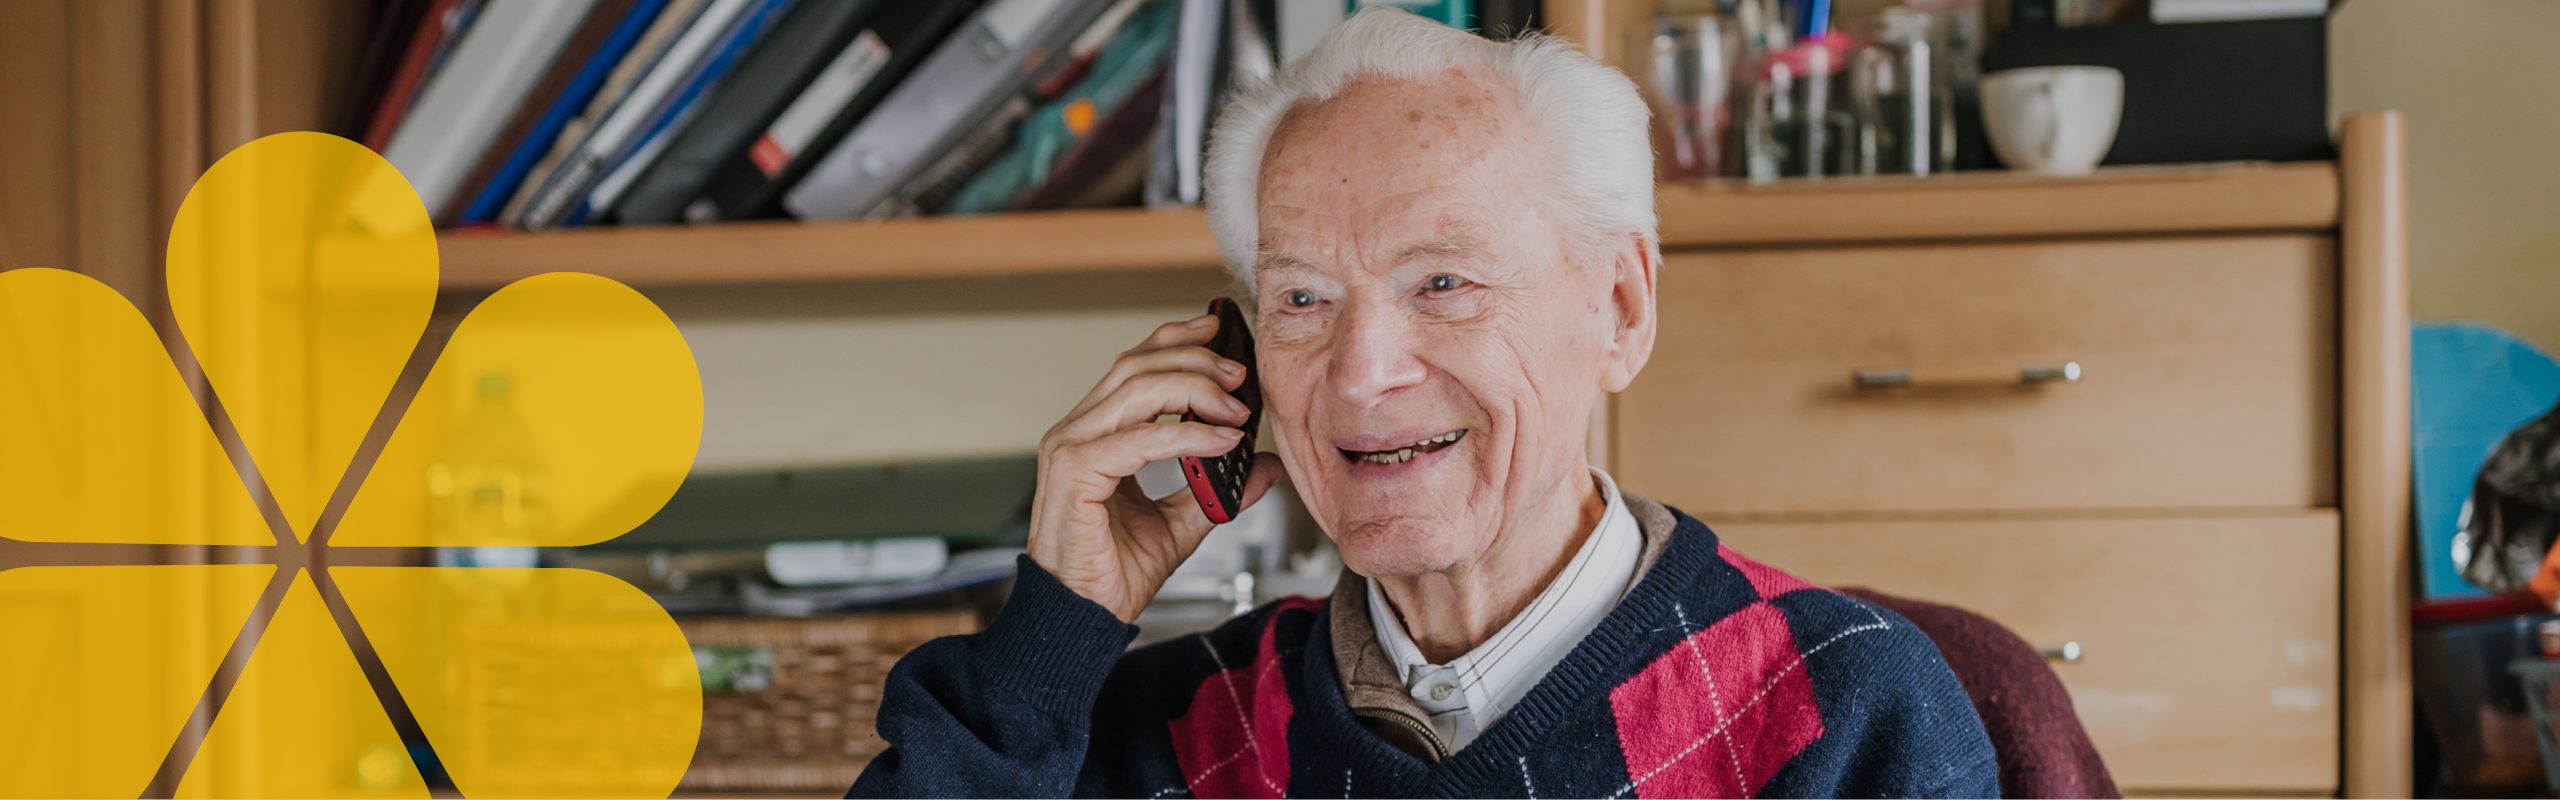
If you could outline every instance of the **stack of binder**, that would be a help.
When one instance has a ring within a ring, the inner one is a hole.
[[[834,219],[1124,205],[1196,205],[1208,128],[1226,92],[1270,75],[1287,36],[1300,48],[1363,0],[802,0],[387,0],[368,37],[382,57],[357,74],[361,110],[342,130],[384,154],[414,186],[439,226],[541,230],[601,224],[660,224],[774,218]],[[1529,19],[1475,19],[1464,0],[1443,0],[1429,13],[1488,29],[1525,29]]]

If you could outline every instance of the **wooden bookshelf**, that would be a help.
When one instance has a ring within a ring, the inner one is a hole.
[[[2336,227],[2340,217],[2339,173],[2335,162],[2243,163],[2108,168],[2083,177],[2055,177],[2002,172],[1957,173],[1926,178],[1884,177],[1751,183],[1731,181],[1665,185],[1657,194],[1664,250],[1749,246],[2033,238],[2138,234],[2310,230]]]
[[[945,277],[994,277],[1214,268],[1220,262],[1202,212],[1195,210],[1100,209],[998,215],[822,222],[761,221],[698,226],[601,227],[552,232],[454,232],[438,237],[446,291],[489,290],[526,276],[555,271],[590,272],[642,287],[775,284]]]
[[[604,227],[542,233],[469,231],[441,235],[444,289],[483,292],[533,274],[562,270],[600,274],[640,287],[727,286],[909,279],[1097,275],[1216,267],[1219,260],[1202,212],[1195,210],[1096,209],[1015,214],[869,221],[732,223],[700,226]],[[2074,179],[1980,172],[1928,178],[1862,178],[1753,184],[1729,180],[1666,186],[1657,195],[1665,250],[1769,245],[2113,235],[2167,232],[2305,230],[2335,227],[2340,214],[2337,168],[2332,162],[2123,168]]]

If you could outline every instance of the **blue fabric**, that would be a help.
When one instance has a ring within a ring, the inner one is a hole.
[[[2485,460],[2510,432],[2536,418],[2560,400],[2560,363],[2513,335],[2482,323],[2419,323],[2412,331],[2412,451],[2415,489],[2413,499],[2422,599],[2436,600],[2489,595],[2463,578],[2455,552],[2463,509]]]

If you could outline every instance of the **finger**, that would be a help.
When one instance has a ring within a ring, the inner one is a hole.
[[[1134,475],[1149,462],[1181,457],[1212,457],[1233,450],[1243,435],[1238,429],[1197,422],[1174,422],[1141,425],[1087,441],[1063,447],[1057,453],[1063,464],[1072,473],[1116,485],[1120,480]]]
[[[1191,318],[1165,323],[1159,326],[1137,346],[1128,351],[1133,353],[1189,345],[1203,345],[1212,342],[1220,320],[1213,314],[1203,314]]]
[[[1153,421],[1160,416],[1168,414],[1197,413],[1202,420],[1231,427],[1243,425],[1250,418],[1250,411],[1243,402],[1229,395],[1224,388],[1206,376],[1188,372],[1145,373],[1134,377],[1083,415],[1066,423],[1065,428],[1071,438],[1092,439]]]
[[[1181,345],[1157,349],[1125,353],[1117,359],[1103,378],[1077,405],[1074,414],[1082,414],[1138,375],[1165,372],[1191,372],[1207,376],[1226,391],[1232,391],[1244,382],[1247,369],[1242,363],[1223,357],[1205,347],[1194,345]]]

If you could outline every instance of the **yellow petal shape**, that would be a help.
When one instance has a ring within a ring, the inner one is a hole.
[[[571,569],[332,567],[329,572],[460,792],[469,797],[667,796],[690,764],[702,720],[699,674],[686,639],[672,619],[644,592],[605,574]]]
[[[155,332],[133,306],[109,288],[85,276],[55,269],[20,269],[0,273],[0,455],[0,537],[27,541],[159,544],[272,544],[274,539]]]
[[[177,787],[177,797],[315,798],[426,797],[429,793],[377,697],[307,574],[297,572],[273,619]]]
[[[420,339],[433,305],[438,277],[436,246],[419,199],[390,163],[357,143],[321,133],[297,132],[265,136],[233,150],[201,175],[182,204],[170,234],[165,275],[176,320],[298,539],[307,536]],[[371,224],[386,219],[407,224]]]
[[[274,571],[272,565],[29,567],[0,572],[0,665],[0,797],[133,797],[141,793],[167,754]]]
[[[332,546],[579,546],[618,537],[657,513],[688,473],[699,443],[703,410],[699,372],[683,337],[664,313],[639,293],[611,280],[584,274],[553,273],[521,280],[488,297],[460,323],[329,541]]]

